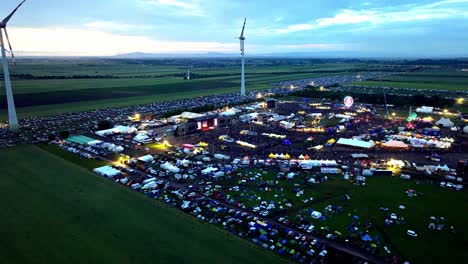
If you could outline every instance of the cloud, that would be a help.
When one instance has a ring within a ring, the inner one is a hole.
[[[341,44],[321,43],[306,43],[304,44],[294,44],[278,45],[278,47],[282,49],[303,50],[326,51],[324,50],[347,50],[353,47],[349,44]]]
[[[468,13],[467,8],[468,0],[446,0],[424,5],[404,5],[388,8],[360,9],[362,10],[345,9],[341,10],[335,15],[331,17],[320,18],[308,23],[295,24],[282,28],[274,29],[272,33],[281,33],[279,34],[318,29],[326,27],[345,25],[362,24],[367,23],[371,25],[378,25],[405,22],[453,18],[463,18],[468,17]],[[459,9],[461,3],[465,8]]]
[[[144,25],[130,24],[113,21],[97,20],[93,21],[91,21],[84,24],[85,27],[89,29],[116,32],[127,32],[132,31],[132,32],[144,30],[153,28],[153,26],[148,25]]]
[[[284,17],[283,16],[279,16],[275,18],[275,22],[280,22],[284,20]]]
[[[285,28],[281,28],[276,31],[279,33],[289,33],[299,31],[310,30],[316,28],[316,26],[312,24],[293,24],[295,25],[290,25]]]
[[[41,28],[19,27],[11,27],[9,33],[14,49],[18,51],[18,54],[27,55],[41,55],[74,56],[108,56],[125,53],[134,52],[159,53],[186,53],[209,52],[235,52],[238,48],[238,43],[208,42],[162,41],[144,36],[135,36],[115,33],[111,33],[99,30],[89,29],[58,27],[45,27]]]
[[[143,5],[156,7],[165,9],[176,15],[185,16],[205,16],[205,13],[201,6],[200,2],[197,0],[186,1],[176,0],[139,0]]]

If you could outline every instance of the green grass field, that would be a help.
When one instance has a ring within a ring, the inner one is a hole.
[[[2,170],[0,184],[1,199],[0,224],[2,230],[0,238],[0,263],[146,263],[150,262],[165,263],[281,263],[283,260],[243,240],[167,206],[91,173],[87,170],[34,146],[21,146],[0,151],[0,162]]]
[[[347,201],[340,197],[314,204],[312,208],[323,212],[325,207],[330,204],[343,206],[344,212],[337,215],[331,215],[326,222],[316,221],[317,226],[329,226],[347,235],[346,227],[351,224],[353,215],[359,216],[359,222],[365,223],[372,221],[380,228],[372,233],[378,234],[384,242],[383,244],[398,252],[413,263],[466,263],[468,256],[466,249],[468,242],[468,230],[466,226],[467,216],[464,209],[468,204],[468,197],[465,191],[458,192],[453,190],[442,189],[436,185],[425,183],[417,184],[416,180],[406,181],[396,177],[375,177],[368,179],[367,186],[352,186],[348,193],[352,199]],[[385,215],[392,213],[405,217],[407,225],[396,225],[389,227],[384,227]],[[430,216],[445,217],[445,229],[441,231],[429,231]],[[404,193],[409,189],[413,189],[425,195],[411,198]],[[416,231],[419,238],[413,238],[405,234],[408,229]],[[377,208],[382,207],[389,207],[388,213],[382,212]],[[450,233],[449,228],[453,225],[457,233]],[[398,209],[398,205],[405,205],[405,210]],[[335,180],[340,182],[344,180]]]
[[[345,235],[352,234],[346,229],[352,222],[355,215],[359,217],[358,222],[365,224],[371,222],[378,227],[369,231],[372,237],[378,236],[381,242],[380,247],[387,246],[395,253],[414,263],[455,263],[459,260],[464,263],[468,260],[468,254],[464,247],[468,242],[468,229],[465,224],[468,218],[463,209],[467,205],[468,197],[465,191],[458,191],[443,189],[436,185],[425,182],[418,183],[414,180],[406,181],[396,177],[369,177],[366,186],[357,186],[345,181],[341,177],[318,184],[307,185],[302,183],[302,178],[307,177],[307,173],[303,173],[290,180],[279,180],[277,185],[269,191],[257,187],[259,182],[251,183],[245,193],[232,191],[228,192],[231,197],[250,207],[258,206],[257,196],[264,200],[279,202],[285,199],[293,204],[287,214],[290,220],[295,219],[298,214],[313,222],[318,231],[323,227],[328,227],[332,230],[321,235],[338,231]],[[406,218],[407,224],[384,227],[384,218],[393,212]],[[430,231],[427,226],[430,222],[430,216],[445,217],[445,229],[441,231]],[[248,178],[260,172],[260,179],[265,182],[276,179],[277,172],[269,171],[265,174],[253,169],[252,174],[244,174]],[[326,215],[326,221],[315,220],[310,217],[310,209],[320,211]],[[343,206],[343,213],[337,214],[326,213],[325,208],[329,205]],[[425,194],[422,196],[409,198],[405,193],[409,188]],[[303,195],[298,198],[292,190],[297,183],[304,191]],[[239,178],[217,183],[222,185],[233,186],[238,184]],[[419,238],[411,238],[406,233],[407,229],[415,230],[418,234]],[[390,209],[387,213],[380,211],[378,207],[386,207]],[[307,204],[301,202],[307,198],[314,198]],[[387,256],[383,249],[377,253],[382,256]],[[450,232],[450,226],[455,226],[456,233]],[[345,193],[350,196],[351,200],[344,200]],[[400,210],[398,205],[404,205],[406,209]],[[282,193],[276,189],[280,187],[285,189]]]
[[[468,90],[468,73],[454,70],[425,70],[425,71],[406,73],[400,75],[396,75],[383,78],[383,80],[374,80],[364,81],[353,83],[356,85],[370,86],[379,87],[383,85],[387,87],[402,88],[424,89],[439,90],[464,91]]]

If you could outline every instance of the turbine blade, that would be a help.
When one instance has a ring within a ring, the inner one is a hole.
[[[2,21],[5,26],[14,14],[19,8],[26,0],[23,0],[8,16]]]
[[[9,46],[10,53],[12,57],[13,64],[16,65],[15,57],[14,54],[11,44],[7,31],[6,27],[5,29],[4,27],[5,34],[7,41],[7,42]]]
[[[245,18],[242,29],[241,33],[240,38],[243,38],[246,21],[246,18]]]

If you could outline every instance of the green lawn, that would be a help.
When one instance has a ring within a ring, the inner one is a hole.
[[[95,159],[90,159],[81,157],[78,155],[67,151],[53,144],[42,144],[37,146],[44,150],[62,158],[67,161],[71,162],[88,169],[91,170],[98,167],[104,166],[109,164],[103,161]]]
[[[0,224],[2,232],[0,238],[0,263],[146,263],[150,262],[165,263],[279,263],[283,260],[243,240],[167,206],[91,173],[87,170],[34,146],[20,146],[13,149],[4,149],[0,151],[0,162],[2,170],[0,184],[1,199]]]
[[[433,83],[410,82],[394,82],[386,81],[382,82],[378,81],[363,81],[359,82],[352,83],[355,85],[370,86],[379,87],[383,85],[384,87],[405,88],[424,89],[441,90],[464,91],[468,89],[468,84],[455,84]]]

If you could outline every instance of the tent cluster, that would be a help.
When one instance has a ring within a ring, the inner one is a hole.
[[[100,167],[93,169],[94,172],[100,175],[107,177],[113,177],[120,174],[120,171],[116,169],[111,166],[107,165],[107,166]]]
[[[87,143],[89,145],[93,147],[109,150],[110,151],[116,153],[122,152],[125,149],[121,146],[118,146],[112,143],[103,142],[99,140],[95,140]]]
[[[131,134],[136,132],[138,130],[134,127],[122,126],[116,126],[115,128],[97,131],[95,133],[96,135],[104,137],[105,136],[116,134]]]
[[[274,159],[291,159],[291,157],[287,152],[286,154],[280,153],[282,154],[275,153],[277,154],[270,153],[268,156],[269,158]]]

